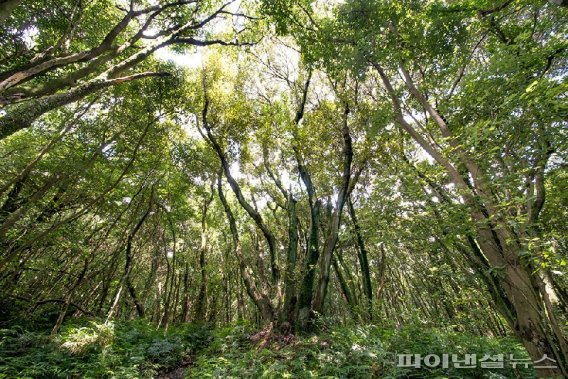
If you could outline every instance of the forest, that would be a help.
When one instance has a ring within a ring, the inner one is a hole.
[[[0,378],[568,378],[568,2],[561,0],[0,0]]]

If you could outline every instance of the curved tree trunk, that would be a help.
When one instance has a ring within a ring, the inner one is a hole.
[[[264,320],[271,323],[276,321],[275,313],[269,297],[264,293],[259,290],[255,283],[252,271],[246,261],[241,249],[240,239],[235,219],[223,192],[221,184],[221,177],[219,176],[217,187],[218,194],[228,219],[233,241],[233,249],[238,261],[241,274],[247,292],[249,296],[253,301]]]

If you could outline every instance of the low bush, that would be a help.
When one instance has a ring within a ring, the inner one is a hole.
[[[189,378],[377,378],[492,378],[535,378],[533,370],[520,365],[513,367],[508,360],[511,354],[516,359],[528,359],[526,352],[516,340],[508,338],[497,338],[469,335],[438,328],[426,327],[418,323],[401,328],[362,326],[323,327],[320,334],[316,335],[276,338],[265,344],[252,336],[255,331],[245,323],[211,330],[204,326],[188,324],[165,331],[142,321],[107,323],[94,320],[78,319],[64,324],[60,333],[55,336],[36,330],[31,331],[15,326],[0,331],[0,379],[34,378],[152,378],[186,365],[185,376]],[[398,354],[438,355],[449,354],[449,363],[418,367],[399,367]],[[494,356],[502,353],[505,359],[503,368],[482,368],[479,359],[487,355]],[[453,353],[462,361],[465,354],[475,354],[478,360],[474,368],[457,368],[451,361]]]
[[[216,349],[209,348],[201,354],[188,372],[189,378],[386,378],[493,378],[520,378],[527,379],[536,377],[533,370],[519,366],[515,368],[507,360],[511,354],[517,359],[529,359],[522,346],[515,340],[508,338],[493,338],[460,334],[437,329],[425,328],[419,325],[412,325],[401,329],[384,329],[373,326],[352,326],[329,329],[323,334],[293,339],[291,343],[283,345],[276,342],[261,349],[247,339],[242,329],[235,330],[233,334],[225,334],[222,339],[225,343],[218,345]],[[449,354],[449,364],[445,368],[441,363],[435,367],[398,367],[397,354],[419,354],[423,357],[430,354],[442,355]],[[464,354],[475,354],[478,360],[486,355],[504,354],[504,368],[482,368],[478,361],[475,368],[456,368],[452,363],[451,354],[456,354],[458,359],[463,360]]]
[[[201,326],[188,325],[160,331],[148,323],[138,321],[107,323],[90,320],[75,320],[64,325],[60,333],[53,337],[39,331],[30,332],[16,326],[0,331],[0,378],[151,378],[162,372],[172,369],[183,363],[207,342],[209,337],[209,330]]]

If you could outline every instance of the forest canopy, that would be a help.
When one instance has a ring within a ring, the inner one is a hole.
[[[0,377],[464,377],[568,377],[568,198],[567,3],[559,0],[345,0],[323,1],[291,0],[3,0],[0,7]],[[470,371],[397,365],[395,354],[503,354],[513,362],[513,352],[526,363]]]

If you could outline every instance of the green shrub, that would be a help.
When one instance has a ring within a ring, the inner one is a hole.
[[[188,324],[165,331],[143,321],[108,323],[79,319],[66,323],[56,337],[50,337],[47,331],[29,331],[17,326],[0,330],[0,378],[151,378],[191,361],[195,361],[186,371],[186,377],[194,378],[398,378],[535,378],[534,372],[529,369],[513,368],[507,363],[503,369],[485,369],[480,367],[465,369],[438,366],[429,368],[397,367],[397,354],[456,354],[461,357],[466,353],[478,355],[513,354],[518,359],[529,358],[523,348],[516,340],[509,338],[493,338],[456,333],[448,330],[426,327],[418,322],[399,329],[384,327],[354,325],[330,328],[318,335],[298,337],[286,342],[276,341],[261,349],[248,338],[254,331],[245,323],[210,331],[206,326]]]
[[[480,358],[485,354],[513,354],[517,359],[528,358],[526,352],[517,341],[507,338],[491,338],[459,334],[443,330],[425,328],[420,325],[413,325],[399,330],[391,329],[383,329],[373,326],[354,326],[329,329],[325,334],[300,338],[287,345],[274,344],[265,349],[259,350],[249,342],[242,330],[224,331],[222,338],[217,336],[223,343],[216,341],[198,358],[196,363],[188,372],[189,378],[391,378],[535,378],[534,372],[529,369],[513,369],[507,363],[503,369],[487,369],[479,367],[472,369],[455,368],[450,364],[448,368],[439,367],[431,368],[413,368],[397,367],[397,353],[427,354],[456,354],[461,357],[464,353],[475,354]]]
[[[186,326],[165,330],[157,330],[154,326],[142,321],[106,323],[93,320],[77,319],[65,324],[58,335],[52,338],[46,332],[28,332],[17,326],[0,331],[0,378],[150,378],[161,372],[169,370],[179,365],[185,359],[203,346],[209,339],[209,332],[205,327]]]

